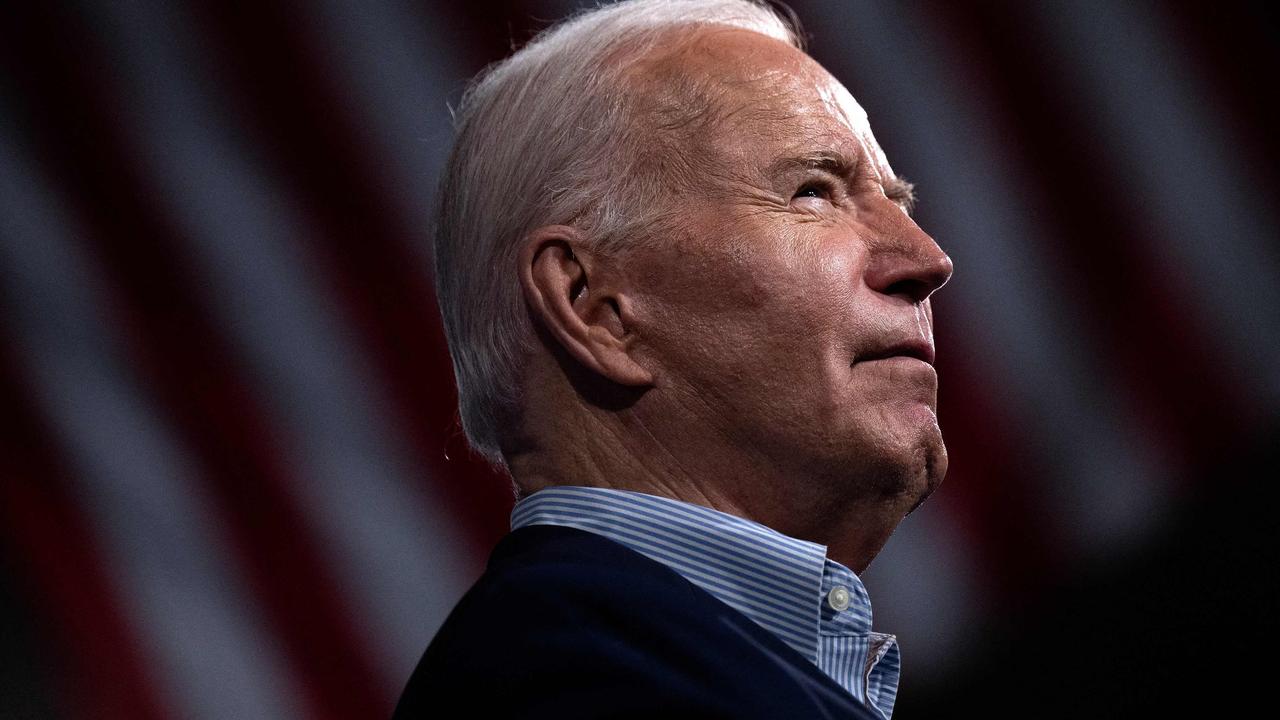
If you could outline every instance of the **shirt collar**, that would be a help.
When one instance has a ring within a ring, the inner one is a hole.
[[[830,628],[834,620],[845,633],[870,634],[872,613],[869,597],[861,580],[848,568],[826,557],[826,546],[787,536],[764,525],[707,507],[638,492],[578,486],[554,486],[537,491],[517,503],[511,514],[512,529],[539,523],[573,527],[602,535],[667,566],[776,635],[808,659],[817,663],[821,629]],[[848,607],[837,612],[835,608],[844,604],[845,595],[831,593],[839,587],[847,593]]]

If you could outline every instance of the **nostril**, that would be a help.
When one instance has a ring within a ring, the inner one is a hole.
[[[952,273],[951,259],[926,235],[921,232],[916,237],[920,244],[909,249],[906,245],[889,247],[883,252],[873,254],[867,267],[865,279],[868,286],[882,294],[907,299],[913,302],[922,302],[949,280]]]
[[[883,289],[883,294],[891,296],[901,296],[916,304],[928,298],[932,291],[931,286],[917,279],[903,279],[892,283]]]

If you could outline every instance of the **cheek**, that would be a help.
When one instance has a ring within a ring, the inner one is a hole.
[[[850,332],[858,323],[858,290],[861,284],[861,258],[854,244],[847,242],[811,243],[796,252],[788,265],[788,303],[779,313],[787,315],[786,322],[793,327],[803,342],[816,350],[834,350],[833,345],[847,345]]]
[[[772,237],[739,242],[717,251],[684,254],[675,264],[655,262],[643,276],[648,298],[644,307],[650,337],[666,351],[683,357],[682,365],[700,365],[702,370],[754,379],[758,383],[788,378],[793,382],[798,371],[814,383],[816,374],[831,375],[836,357],[847,367],[853,346],[850,339],[859,327],[857,299],[863,260],[847,229],[820,234],[778,232]]]
[[[847,360],[851,347],[850,334],[859,324],[858,292],[861,274],[861,258],[853,243],[823,243],[814,238],[787,243],[785,251],[733,264],[733,273],[725,273],[708,288],[714,288],[716,297],[711,308],[721,333],[734,337],[738,351],[750,351],[758,361],[782,368],[802,368],[811,378],[817,362],[828,366],[837,355]]]
[[[801,269],[811,280],[812,287],[811,294],[821,299],[827,307],[844,312],[850,312],[860,284],[859,279],[862,273],[862,258],[852,243],[838,244],[833,243],[826,247],[818,247],[806,253]]]

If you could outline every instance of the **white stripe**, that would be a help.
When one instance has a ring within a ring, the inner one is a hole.
[[[898,667],[894,662],[877,663],[865,670],[870,639],[871,610],[868,593],[856,573],[826,558],[823,546],[796,540],[751,521],[711,509],[649,494],[601,488],[558,486],[538,491],[517,504],[512,513],[513,530],[535,524],[564,525],[598,533],[666,565],[781,638],[859,699],[865,699],[868,685],[875,683],[878,710],[887,717],[892,709],[893,691],[881,693],[881,688],[896,687]],[[794,558],[792,567],[781,572],[761,566],[756,557],[763,548],[783,546],[808,550],[808,556]],[[850,590],[853,600],[846,611],[837,613],[820,608],[821,599],[838,584]]]
[[[103,282],[79,250],[90,239],[63,224],[67,214],[41,182],[35,169],[13,151],[12,140],[0,135],[0,263],[0,296],[13,300],[2,312],[12,320],[25,372],[75,473],[75,494],[107,563],[108,580],[123,602],[131,628],[138,633],[154,687],[166,706],[183,718],[300,717],[302,695],[293,682],[248,588],[242,585],[210,501],[191,462],[160,420],[122,357],[119,340],[108,332],[119,324],[102,310],[111,306],[96,290]]]
[[[696,524],[673,524],[660,516],[644,513],[640,501],[629,498],[622,502],[611,502],[602,492],[596,502],[568,496],[569,489],[554,488],[544,492],[536,505],[539,516],[553,509],[568,510],[571,517],[580,517],[586,512],[607,512],[610,522],[627,526],[639,534],[638,543],[650,542],[650,533],[660,532],[670,541],[679,542],[681,546],[672,548],[675,552],[698,556],[704,565],[712,565],[737,576],[746,575],[754,580],[759,577],[763,585],[783,593],[794,593],[799,586],[807,596],[817,590],[826,556],[820,546],[813,546],[815,552],[807,558],[797,558],[790,567],[779,565],[766,555],[770,545],[758,540],[753,542],[733,537],[731,528],[725,522]],[[526,516],[526,522],[533,516]]]
[[[732,538],[741,540],[760,549],[769,551],[769,557],[777,558],[776,567],[785,570],[793,568],[796,563],[812,563],[825,557],[826,548],[822,545],[789,537],[753,521],[741,518],[725,519],[725,514],[713,509],[638,492],[598,488],[555,487],[544,490],[544,498],[573,499],[588,503],[598,503],[631,513],[637,513],[639,508],[646,510],[645,517],[660,518],[665,522],[684,518],[689,526],[697,528],[715,527]],[[513,517],[520,509],[513,510]]]
[[[1045,521],[1046,532],[1057,534],[1066,546],[1084,553],[1136,534],[1161,517],[1170,500],[1164,469],[1118,378],[1109,377],[1110,369],[1091,360],[1107,353],[1069,311],[1072,305],[1058,289],[1049,254],[1036,243],[1053,234],[1013,200],[1029,181],[1011,161],[1003,138],[991,134],[990,110],[953,81],[955,66],[963,61],[942,30],[904,6],[852,1],[830,6],[831,33],[856,32],[859,42],[845,44],[850,83],[874,91],[881,104],[869,109],[873,124],[892,125],[902,143],[886,149],[896,168],[924,187],[936,226],[928,228],[955,259],[958,272],[939,298],[953,323],[967,317],[966,334],[982,355],[986,387],[1003,389],[1002,405],[1029,433],[1037,455],[1059,459],[1037,486],[1054,503],[1056,512]],[[967,348],[939,348],[939,353],[964,352]]]
[[[820,545],[807,557],[779,558],[768,553],[776,546],[734,534],[733,528],[722,524],[699,524],[693,520],[677,523],[645,511],[640,505],[630,506],[610,502],[606,499],[591,500],[583,498],[544,495],[537,507],[540,513],[553,508],[575,509],[589,511],[601,508],[616,513],[615,521],[637,529],[661,528],[667,535],[688,545],[685,551],[701,554],[711,562],[724,565],[732,572],[747,571],[765,573],[774,585],[784,588],[794,587],[797,582],[808,582],[819,576],[825,555]],[[525,516],[521,524],[529,520]]]
[[[896,641],[886,640],[874,662],[869,660],[871,609],[865,588],[855,573],[823,556],[808,558],[819,587],[798,585],[805,590],[788,603],[788,596],[796,593],[758,588],[750,551],[721,563],[704,545],[708,539],[751,522],[707,508],[646,494],[597,488],[556,487],[542,490],[518,504],[512,514],[512,528],[541,523],[561,524],[599,533],[666,564],[793,646],[855,697],[866,702],[869,696],[876,711],[887,718],[892,711],[900,666],[897,661]],[[814,613],[818,598],[826,595],[837,583],[850,588],[855,600],[845,612],[833,613],[829,621]],[[742,607],[743,596],[775,595],[775,607],[791,616],[779,626],[777,616],[767,617],[751,606]],[[670,518],[679,508],[688,510],[681,523],[671,524]],[[798,644],[789,629],[792,625],[806,640]],[[762,546],[766,541],[757,539],[741,541]],[[710,567],[715,572],[709,580],[702,571]],[[776,532],[765,528],[771,541]],[[739,551],[740,543],[728,547]]]
[[[961,658],[966,657],[985,597],[981,570],[960,530],[954,526],[945,506],[931,502],[905,519],[864,576],[865,584],[876,591],[876,619],[884,627],[892,628],[910,652],[910,672],[921,678],[940,677]]]
[[[459,37],[451,36],[442,12],[435,5],[376,0],[355,3],[326,0],[308,4],[308,11],[296,13],[298,22],[312,28],[321,48],[316,60],[331,60],[330,77],[355,106],[366,109],[359,123],[376,155],[375,162],[390,178],[384,189],[398,202],[397,211],[420,228],[429,228],[433,222],[430,204],[424,194],[434,188],[454,136],[447,101],[450,94],[460,94],[464,80],[475,69],[466,67],[458,59],[465,55],[458,46]],[[424,267],[429,265],[428,242],[418,245]]]
[[[698,551],[696,545],[672,536],[661,527],[632,522],[612,516],[607,522],[592,516],[604,509],[600,505],[583,512],[565,511],[556,513],[556,506],[549,504],[531,517],[531,523],[543,523],[576,526],[623,540],[630,547],[640,549],[647,553],[660,553],[668,559],[664,563],[695,569],[699,572],[714,571],[714,578],[736,579],[738,572],[747,572],[748,565],[719,562],[717,556]],[[789,585],[775,581],[760,584],[774,595],[796,595],[807,599],[812,593],[797,592],[796,583]]]
[[[279,428],[298,481],[292,489],[312,527],[317,527],[343,592],[360,614],[352,620],[375,650],[385,697],[395,697],[429,640],[478,571],[481,559],[462,554],[464,534],[423,480],[406,447],[404,432],[379,409],[387,405],[372,372],[347,339],[355,334],[340,323],[340,313],[310,279],[304,239],[311,230],[262,169],[251,166],[234,130],[226,125],[204,59],[195,53],[198,35],[176,7],[160,4],[138,13],[123,5],[95,5],[131,84],[124,87],[124,102],[139,110],[133,129],[138,145],[164,148],[147,156],[156,186],[173,190],[160,197],[181,225],[187,251],[208,281],[202,300],[247,359],[253,382],[274,428]]]
[[[1260,410],[1270,411],[1280,404],[1280,256],[1276,242],[1280,227],[1275,205],[1261,180],[1246,176],[1249,164],[1240,162],[1241,147],[1232,143],[1230,120],[1210,101],[1215,92],[1202,72],[1187,61],[1188,52],[1174,44],[1175,33],[1142,3],[1031,3],[1052,49],[1043,57],[1068,79],[1073,102],[1083,104],[1100,125],[1095,136],[1111,155],[1124,160],[1127,190],[1143,197],[1135,206],[1146,210],[1144,220],[1158,229],[1141,249],[1174,262],[1181,281],[1195,288],[1196,302],[1187,304],[1202,335],[1214,341],[1207,349],[1233,369],[1230,381],[1246,387]]]
[[[540,523],[565,525],[595,532],[621,543],[672,568],[722,601],[738,610],[773,632],[780,635],[803,654],[812,655],[816,648],[813,630],[805,619],[795,617],[795,606],[805,607],[811,598],[801,596],[791,597],[775,592],[753,592],[748,583],[736,582],[730,574],[706,572],[706,566],[682,554],[683,550],[676,548],[652,535],[621,531],[616,523],[602,521],[579,514],[558,514],[549,512],[537,514]]]

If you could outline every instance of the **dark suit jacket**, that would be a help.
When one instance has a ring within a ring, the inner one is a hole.
[[[572,528],[534,524],[512,532],[498,544],[482,577],[456,607],[426,651],[401,698],[394,718],[483,717],[516,718],[874,718],[878,717],[790,646],[664,565],[604,537]]]

